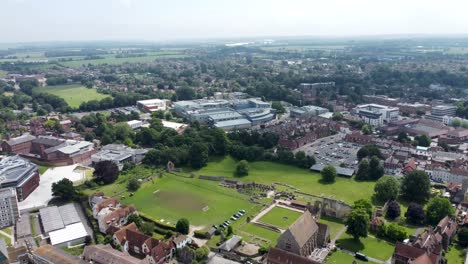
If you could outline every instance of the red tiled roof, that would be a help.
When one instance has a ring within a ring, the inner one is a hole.
[[[270,264],[317,264],[319,263],[312,260],[292,253],[276,248],[271,248],[268,253],[267,257],[266,258],[267,262],[265,263]]]

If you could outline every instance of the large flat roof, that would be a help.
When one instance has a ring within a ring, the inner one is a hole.
[[[219,128],[230,127],[235,126],[239,126],[250,125],[251,123],[252,122],[246,119],[235,119],[237,120],[232,120],[222,121],[215,123],[215,126]]]
[[[37,169],[37,165],[34,164],[25,159],[18,156],[8,156],[0,161],[0,184],[5,184],[13,182],[23,182],[25,178],[26,180],[30,175],[34,175],[34,173]]]
[[[81,223],[76,223],[69,225],[62,229],[54,231],[49,233],[49,237],[52,245],[55,245],[60,244],[82,238],[88,236],[88,234],[83,224],[80,222]]]

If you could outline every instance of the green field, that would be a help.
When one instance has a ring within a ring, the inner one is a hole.
[[[298,212],[280,207],[275,206],[275,207],[262,217],[258,221],[264,223],[268,224],[284,229],[286,229],[300,217],[303,214]]]
[[[253,162],[249,164],[250,168],[249,175],[238,179],[247,182],[253,181],[258,183],[269,184],[276,182],[286,183],[294,186],[304,192],[316,195],[324,195],[328,197],[332,196],[336,199],[342,200],[351,205],[356,200],[364,198],[369,199],[372,195],[375,182],[358,182],[353,179],[338,177],[334,184],[324,184],[320,182],[321,178],[320,174],[311,172],[309,170],[272,162],[260,161],[262,162]],[[203,175],[222,176],[235,178],[234,174],[236,162],[232,157],[226,157],[213,160],[205,167],[194,173]]]
[[[234,190],[218,186],[218,182],[207,181],[170,175],[166,175],[161,179],[143,185],[134,195],[124,201],[128,204],[135,204],[139,211],[157,220],[163,220],[174,224],[179,218],[184,217],[188,218],[193,225],[206,226],[214,224],[220,224],[242,209],[246,210],[248,215],[255,206],[247,201],[247,196],[241,194]]]
[[[166,51],[167,52],[150,52],[147,56],[137,57],[119,58],[115,58],[116,54],[103,55],[104,59],[98,59],[84,60],[83,58],[77,57],[70,61],[60,61],[59,63],[67,67],[81,67],[84,63],[84,65],[91,64],[95,65],[104,64],[112,64],[137,63],[147,63],[152,62],[159,59],[168,59],[183,58],[187,56],[187,55],[174,51],[170,52]]]
[[[338,233],[344,226],[344,225],[340,219],[335,218],[327,216],[322,216],[319,221],[320,223],[327,224],[330,232],[330,239],[334,239],[335,237]]]
[[[35,89],[35,91],[49,93],[60,97],[64,99],[70,106],[75,108],[79,107],[81,103],[86,102],[92,100],[100,100],[110,96],[108,95],[98,93],[95,89],[89,89],[79,84],[72,84],[70,85],[63,85],[40,87]]]
[[[281,234],[264,228],[259,226],[257,226],[251,223],[241,226],[240,230],[242,231],[250,234],[264,239],[270,241],[270,242],[266,244],[270,246],[275,246],[276,244],[277,239],[281,236]],[[244,239],[251,242],[255,242],[257,240],[255,240],[251,237],[246,236],[248,237],[244,237]],[[243,232],[238,233],[242,236],[243,236]]]
[[[369,236],[365,238],[361,238],[357,241],[351,236],[345,233],[337,241],[337,245],[342,248],[346,249],[353,252],[359,252],[371,257],[384,261],[388,260],[392,256],[394,249],[394,245],[384,240],[379,239],[372,236]]]
[[[468,249],[464,249],[460,246],[458,245],[456,241],[454,241],[452,245],[449,249],[449,251],[445,254],[445,258],[446,258],[449,264],[463,264],[465,259],[466,253]]]
[[[334,252],[330,255],[327,258],[325,262],[327,264],[352,264],[354,260],[355,261],[359,264],[360,263],[365,263],[365,262],[355,259],[354,256],[344,253],[340,251],[335,251],[337,252]]]

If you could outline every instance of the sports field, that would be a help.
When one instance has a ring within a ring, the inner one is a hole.
[[[260,222],[272,225],[278,227],[282,229],[286,229],[299,218],[302,214],[298,212],[280,207],[276,206],[266,214],[258,220]]]
[[[336,199],[339,199],[351,204],[356,200],[364,198],[368,199],[373,195],[375,182],[357,182],[353,179],[349,179],[341,177],[337,177],[335,182],[331,184],[327,184],[321,183],[321,177],[319,173],[313,173],[306,169],[302,169],[297,167],[271,162],[265,162],[253,162],[249,164],[250,168],[249,175],[241,178],[242,181],[247,182],[253,181],[258,183],[269,184],[276,182],[286,183],[299,189],[300,191],[317,195],[324,195],[328,197],[332,196]],[[236,162],[233,158],[229,157],[215,159],[209,162],[207,166],[198,171],[195,171],[196,174],[231,177],[235,178],[234,174]]]
[[[81,103],[93,100],[100,100],[110,96],[108,95],[98,93],[95,89],[89,89],[85,87],[80,84],[72,84],[70,85],[66,85],[48,86],[36,88],[35,91],[43,92],[52,94],[60,97],[64,99],[70,106],[75,108],[79,107]]]
[[[160,179],[143,185],[133,196],[126,199],[125,204],[135,204],[139,211],[157,220],[163,220],[174,224],[180,218],[185,217],[189,219],[190,223],[194,225],[205,226],[216,224],[220,224],[230,218],[234,214],[242,209],[247,210],[246,217],[255,206],[247,201],[247,196],[241,194],[234,190],[218,186],[218,182],[214,182],[190,178],[185,178],[171,175],[167,175]]]

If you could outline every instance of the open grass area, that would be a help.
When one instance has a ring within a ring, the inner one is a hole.
[[[38,168],[40,175],[44,174],[49,168],[51,168],[50,166],[40,165],[39,164]]]
[[[7,76],[7,72],[2,70],[0,70],[0,78],[5,78]]]
[[[466,253],[468,250],[468,249],[464,248],[460,246],[455,242],[454,242],[447,253],[445,254],[445,258],[446,258],[449,264],[463,264],[465,259]]]
[[[70,106],[75,108],[79,107],[81,103],[93,100],[100,100],[110,96],[108,95],[98,93],[95,89],[89,89],[84,86],[80,84],[71,84],[69,85],[63,85],[40,87],[35,89],[35,91],[49,93],[60,97],[64,99]]]
[[[250,223],[243,226],[239,229],[242,231],[264,239],[269,241],[271,242],[266,244],[272,246],[276,245],[277,238],[278,239],[281,235],[281,234],[264,228],[259,226],[257,226],[251,223]],[[244,236],[242,232],[238,233],[246,239],[244,240],[252,242],[257,241],[251,237],[245,236]]]
[[[11,240],[11,238],[10,237],[5,235],[1,233],[0,234],[0,238],[3,238],[5,241],[7,246],[8,246],[12,245]]]
[[[262,217],[258,221],[264,223],[268,224],[284,229],[286,229],[299,218],[302,214],[298,212],[280,207],[276,206],[275,207]]]
[[[286,183],[294,186],[303,192],[310,193],[316,195],[324,195],[328,197],[332,196],[336,199],[342,200],[351,205],[356,200],[363,198],[371,198],[375,182],[358,182],[353,179],[349,179],[340,177],[336,178],[335,183],[327,184],[321,183],[321,178],[320,174],[311,172],[311,171],[288,165],[271,162],[262,161],[260,162],[253,162],[249,164],[250,168],[249,175],[238,179],[247,182],[254,181],[258,183],[269,184],[276,182]],[[208,165],[195,173],[204,175],[221,176],[235,178],[234,174],[236,162],[233,158],[229,157],[213,159]]]
[[[70,254],[75,256],[79,256],[83,253],[84,249],[84,246],[79,246],[70,248],[65,246],[66,247],[61,247],[60,249]]]
[[[340,251],[336,251],[329,255],[325,261],[326,264],[350,264],[354,262],[352,261],[356,261],[358,263],[365,263],[365,262],[355,259],[355,257],[348,254],[344,253]]]
[[[335,237],[338,233],[344,226],[343,221],[339,219],[332,217],[326,216],[322,216],[319,221],[320,223],[327,224],[330,232],[330,239],[334,239]]]
[[[12,227],[8,227],[0,230],[3,231],[3,232],[8,234],[11,235],[12,235],[13,231],[12,232]]]
[[[384,261],[388,260],[392,256],[394,249],[394,244],[388,242],[384,240],[376,238],[372,236],[369,236],[365,238],[361,238],[357,241],[351,236],[345,233],[337,241],[338,246],[353,252],[359,252],[371,257]]]
[[[218,182],[213,182],[196,179],[170,175],[167,175],[162,178],[155,181],[144,184],[134,195],[123,201],[128,204],[135,204],[140,211],[158,220],[168,221],[173,224],[180,218],[184,217],[188,218],[191,224],[206,226],[214,224],[220,224],[231,217],[235,213],[242,209],[246,210],[248,215],[250,210],[256,206],[247,201],[247,196],[241,194],[234,190],[218,186]]]

